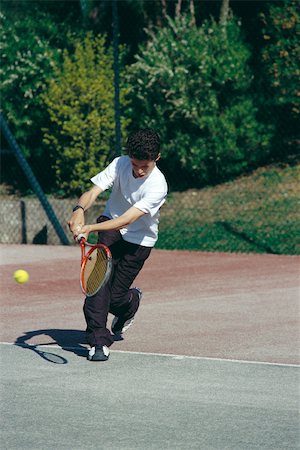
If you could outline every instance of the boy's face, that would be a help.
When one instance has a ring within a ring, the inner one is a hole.
[[[130,158],[132,166],[134,178],[141,178],[146,176],[149,175],[154,168],[156,164],[156,161],[160,158],[160,154],[155,161],[151,160],[139,160],[134,158]]]

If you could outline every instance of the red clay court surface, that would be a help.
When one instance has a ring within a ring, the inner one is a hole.
[[[135,323],[123,340],[114,343],[112,350],[196,356],[210,358],[267,362],[281,364],[299,364],[299,268],[300,258],[296,256],[229,254],[154,250],[135,283],[142,288],[144,295]],[[2,323],[1,332],[1,342],[12,343],[23,337],[30,336],[30,344],[43,344],[56,343],[62,346],[76,346],[84,343],[84,332],[85,324],[82,311],[83,299],[79,286],[80,251],[78,247],[14,245],[0,245],[1,262],[0,266]],[[31,280],[25,285],[19,285],[13,281],[13,272],[20,268],[27,270]]]

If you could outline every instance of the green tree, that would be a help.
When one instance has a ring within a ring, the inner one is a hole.
[[[163,166],[171,183],[176,188],[196,186],[223,181],[255,166],[265,160],[269,147],[269,135],[256,118],[257,109],[251,98],[251,90],[252,75],[248,66],[250,52],[241,37],[240,25],[233,17],[221,26],[213,20],[206,21],[198,28],[192,24],[190,17],[184,16],[173,20],[168,18],[168,26],[149,33],[148,43],[141,48],[129,72],[129,81],[134,87],[131,93],[131,105],[130,114],[135,117],[135,125],[155,127],[161,132],[164,145],[165,162]],[[186,185],[182,179],[188,180]]]
[[[274,139],[274,146],[277,156],[281,157],[295,152],[296,143],[299,138],[300,100],[300,90],[299,86],[300,68],[300,7],[298,1],[284,1],[270,5],[268,13],[261,14],[261,19],[263,23],[263,37],[264,43],[261,54],[262,58],[263,85],[264,91],[267,95],[262,94],[265,101],[265,107],[271,112],[270,116],[270,120],[274,121],[276,126],[276,133]]]
[[[48,145],[56,175],[56,185],[62,195],[77,195],[87,187],[91,176],[103,169],[114,153],[114,134],[115,130],[114,117],[113,59],[111,50],[105,48],[105,36],[99,36],[95,37],[89,32],[83,40],[76,42],[74,54],[66,50],[63,54],[63,65],[55,67],[55,76],[49,83],[48,91],[43,97],[49,112],[51,126],[44,130],[44,142]],[[121,104],[125,105],[127,89],[121,85],[120,94]],[[122,120],[122,131],[127,126],[128,120]]]
[[[0,13],[1,21],[0,33],[1,47],[1,66],[0,70],[1,80],[1,111],[7,119],[18,141],[27,157],[33,157],[41,155],[41,128],[45,120],[45,111],[42,107],[41,96],[46,87],[47,79],[51,78],[53,71],[53,62],[58,61],[61,51],[59,47],[54,47],[53,42],[57,37],[59,30],[48,15],[37,11],[36,17],[31,16],[14,18]]]
[[[48,119],[47,111],[42,99],[42,94],[47,87],[47,81],[53,77],[54,64],[59,64],[61,60],[62,49],[71,45],[72,39],[72,30],[76,30],[77,37],[82,34],[75,16],[70,17],[70,11],[61,11],[62,2],[56,2],[56,6],[50,2],[16,0],[1,3],[0,23],[0,43],[1,65],[0,69],[1,85],[1,110],[31,166],[43,187],[47,192],[51,191],[54,174],[49,165],[49,157],[42,140],[42,128],[46,126]],[[28,190],[28,184],[22,171],[18,170],[14,156],[10,154],[5,154],[2,161],[4,169],[2,181],[15,189],[23,192]]]

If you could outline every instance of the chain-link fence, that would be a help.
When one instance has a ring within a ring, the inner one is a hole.
[[[299,209],[299,166],[288,166],[259,169],[249,176],[242,177],[237,180],[214,187],[208,187],[201,190],[190,190],[180,193],[171,193],[167,204],[162,212],[161,229],[159,245],[163,248],[195,249],[209,251],[257,252],[262,253],[295,254],[300,252],[299,227],[300,218]]]
[[[290,166],[286,165],[259,169],[252,174],[224,184],[197,190],[193,189],[182,192],[170,191],[167,202],[161,209],[160,236],[156,247],[167,249],[183,249],[204,251],[276,253],[281,254],[300,254],[299,227],[300,218],[299,209],[299,184],[300,166]],[[0,222],[1,230],[0,243],[47,244],[61,244],[60,239],[37,198],[33,196],[25,197],[2,195],[0,202]],[[67,221],[71,215],[76,199],[58,199],[47,197],[71,245],[72,239],[67,226]],[[103,210],[105,198],[96,203],[86,214],[86,223],[93,223]]]

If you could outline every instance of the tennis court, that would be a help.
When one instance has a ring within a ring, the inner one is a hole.
[[[1,449],[70,449],[74,450],[107,449],[293,449],[300,448],[299,417],[299,256],[229,254],[154,250],[136,283],[145,293],[135,323],[123,340],[114,343],[109,361],[104,363],[86,362],[85,326],[82,310],[83,300],[79,285],[80,252],[78,247],[13,245],[1,245],[1,382],[2,428]],[[17,268],[28,270],[31,282],[18,286],[11,277]]]

